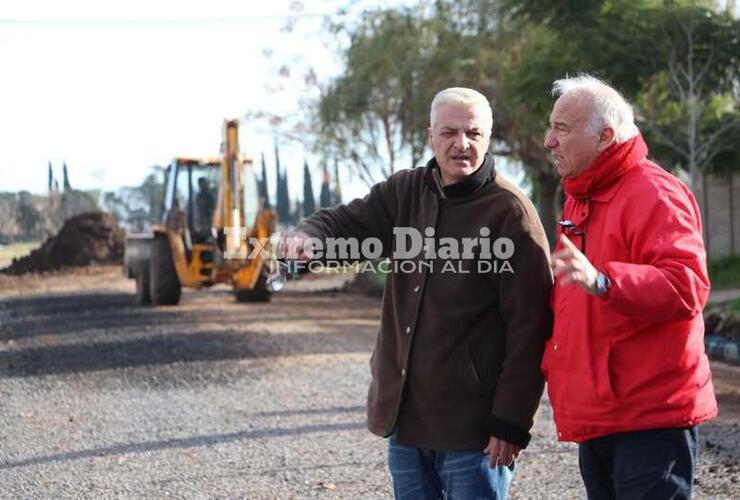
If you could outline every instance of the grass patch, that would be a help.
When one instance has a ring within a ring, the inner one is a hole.
[[[727,307],[728,311],[736,315],[740,315],[740,297],[732,300],[727,304]]]
[[[721,289],[740,288],[740,256],[729,256],[720,258],[712,259],[709,263],[709,274],[711,283],[713,289]]]
[[[4,268],[11,264],[13,258],[18,258],[30,254],[32,250],[37,248],[42,244],[38,241],[31,242],[15,243],[8,245],[0,245],[0,268]]]

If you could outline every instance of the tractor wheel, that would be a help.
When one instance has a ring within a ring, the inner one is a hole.
[[[173,305],[178,304],[181,294],[181,285],[175,269],[171,249],[168,240],[164,237],[157,237],[153,240],[150,255],[150,265],[149,270],[150,292],[151,302],[155,305]]]
[[[136,294],[138,303],[142,305],[151,304],[150,285],[150,272],[148,263],[145,265],[140,266],[135,276],[136,288]]]
[[[267,272],[263,269],[259,276],[254,288],[250,290],[242,290],[234,289],[234,294],[237,302],[270,302],[271,294],[267,287]]]

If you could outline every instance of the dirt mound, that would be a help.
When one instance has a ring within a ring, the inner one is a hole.
[[[107,213],[96,212],[81,214],[67,220],[57,235],[47,239],[39,249],[35,250],[28,256],[13,260],[11,265],[0,271],[6,274],[16,275],[32,272],[42,272],[72,266],[86,266],[92,264],[109,264],[122,262],[124,245],[124,230],[118,227],[114,217]]]

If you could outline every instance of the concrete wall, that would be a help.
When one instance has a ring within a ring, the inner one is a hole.
[[[740,175],[736,175],[731,178],[707,176],[705,180],[706,198],[702,210],[705,222],[705,235],[708,252],[710,257],[720,257],[740,253]]]

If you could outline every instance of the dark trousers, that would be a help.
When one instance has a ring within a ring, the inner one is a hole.
[[[677,428],[642,431],[614,434],[588,441],[579,445],[579,466],[589,500],[614,499],[690,499],[693,479],[693,474],[698,452],[698,430],[696,426],[689,428]]]

